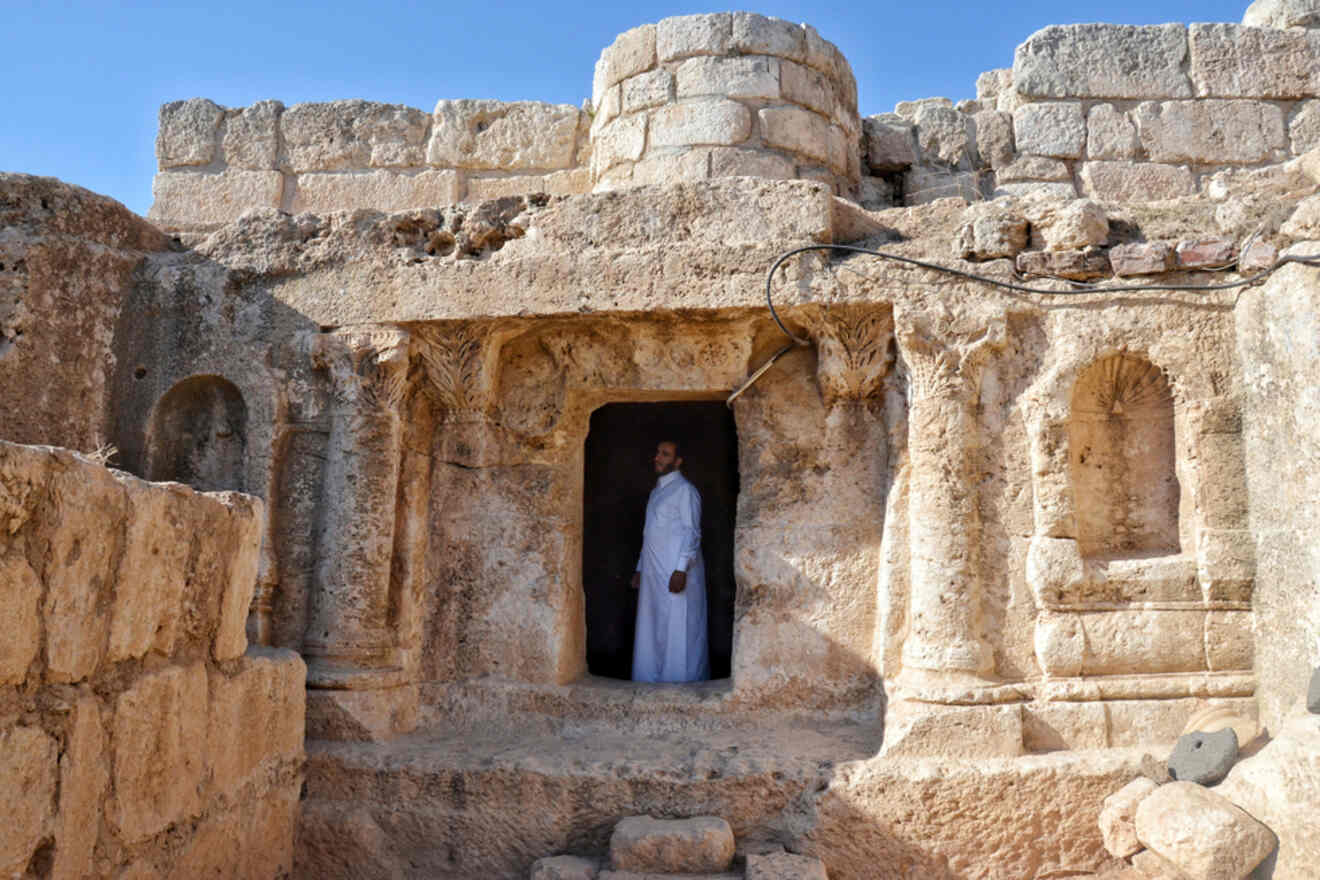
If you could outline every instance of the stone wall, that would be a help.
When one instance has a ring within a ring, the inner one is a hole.
[[[834,45],[822,39],[813,28],[745,12],[674,17],[636,28],[619,36],[597,61],[593,83],[592,180],[596,191],[644,184],[733,176],[815,179],[851,196],[859,178],[857,88],[849,63]]]
[[[244,628],[256,574],[262,503],[238,493],[198,494],[178,484],[151,484],[98,465],[67,450],[0,443],[0,613],[5,637],[0,652],[0,782],[7,818],[0,832],[0,874],[73,879],[88,876],[269,878],[289,871],[303,760],[303,663],[293,652],[248,648]]]
[[[1320,31],[1219,23],[1144,25],[1083,24],[1046,27],[1018,46],[1012,68],[986,72],[977,81],[977,99],[957,104],[937,98],[899,104],[895,111],[865,120],[869,173],[896,187],[909,205],[949,195],[976,198],[1033,192],[1071,198],[1081,195],[1111,202],[1169,199],[1198,194],[1221,200],[1238,173],[1271,166],[1303,153],[1320,142]]]
[[[183,229],[213,228],[252,208],[274,208],[294,213],[365,209],[388,211],[433,207],[535,192],[561,194],[585,192],[590,188],[587,176],[589,114],[571,106],[528,101],[441,100],[431,114],[411,107],[354,100],[298,104],[287,108],[278,101],[265,101],[242,108],[223,108],[204,98],[163,104],[156,147],[159,172],[154,180],[151,219],[164,227]]]

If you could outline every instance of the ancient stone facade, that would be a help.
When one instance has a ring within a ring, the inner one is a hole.
[[[294,870],[301,876],[463,877],[594,870],[626,816],[720,817],[721,867],[730,844],[748,877],[796,857],[837,877],[1042,877],[1120,869],[1103,803],[1137,777],[1166,782],[1162,760],[1190,720],[1211,711],[1282,737],[1223,784],[1279,838],[1278,876],[1304,876],[1293,813],[1262,806],[1261,788],[1283,777],[1297,805],[1320,799],[1315,770],[1283,768],[1312,733],[1294,715],[1320,651],[1316,390],[1320,268],[1291,260],[1320,252],[1320,156],[1308,134],[1316,32],[1303,27],[1079,25],[1044,29],[1019,47],[1012,70],[987,73],[974,103],[922,100],[861,120],[849,63],[812,29],[742,12],[672,18],[623,33],[597,62],[591,108],[444,100],[432,113],[362,102],[224,109],[198,98],[162,108],[153,228],[99,197],[48,180],[4,176],[0,277],[17,295],[0,317],[0,390],[21,405],[6,438],[119,451],[114,463],[139,476],[265,499],[245,549],[247,598],[226,603],[226,663],[259,664],[266,650],[297,651],[306,661],[306,703],[283,703],[309,737]],[[736,429],[731,677],[690,687],[644,687],[587,674],[586,450],[594,412],[607,405],[728,401]],[[163,614],[173,580],[147,584],[142,613],[106,617],[108,661],[178,682],[181,725],[211,711],[185,684],[237,671],[174,660],[190,617]],[[79,407],[23,380],[44,351],[75,330],[57,376],[87,389]],[[202,792],[150,797],[156,828],[206,813]],[[36,768],[75,732],[52,721],[11,751]],[[28,699],[40,636],[13,647],[12,700]],[[55,821],[36,807],[20,860],[26,868]],[[39,586],[12,576],[20,616]],[[283,781],[296,778],[297,751],[278,751]],[[128,550],[151,544],[124,512]],[[255,649],[240,662],[239,605]],[[1157,828],[1140,839],[1149,852],[1172,850]],[[106,814],[148,807],[120,793]],[[883,250],[884,258],[827,249],[833,244]]]

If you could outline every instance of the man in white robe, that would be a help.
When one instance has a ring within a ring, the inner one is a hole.
[[[636,623],[632,676],[635,682],[691,682],[709,679],[705,571],[701,548],[701,501],[699,492],[680,472],[682,461],[678,444],[672,440],[659,442],[653,461],[658,480],[647,501],[642,551],[632,579],[632,588],[640,590]]]

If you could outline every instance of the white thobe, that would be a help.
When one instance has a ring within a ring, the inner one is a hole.
[[[700,545],[701,501],[699,492],[679,471],[673,471],[660,477],[647,502],[642,552],[635,570],[641,574],[632,671],[632,680],[648,682],[685,682],[706,680],[709,676],[705,571]],[[680,593],[670,593],[668,586],[672,572],[687,571],[686,588]]]

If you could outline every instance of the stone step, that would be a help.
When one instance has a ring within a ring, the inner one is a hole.
[[[623,819],[616,824],[609,843],[610,865],[615,872],[633,872],[637,874],[718,874],[729,870],[735,854],[735,842],[731,827],[723,818],[709,816],[672,820],[655,819],[648,816],[636,816]]]

